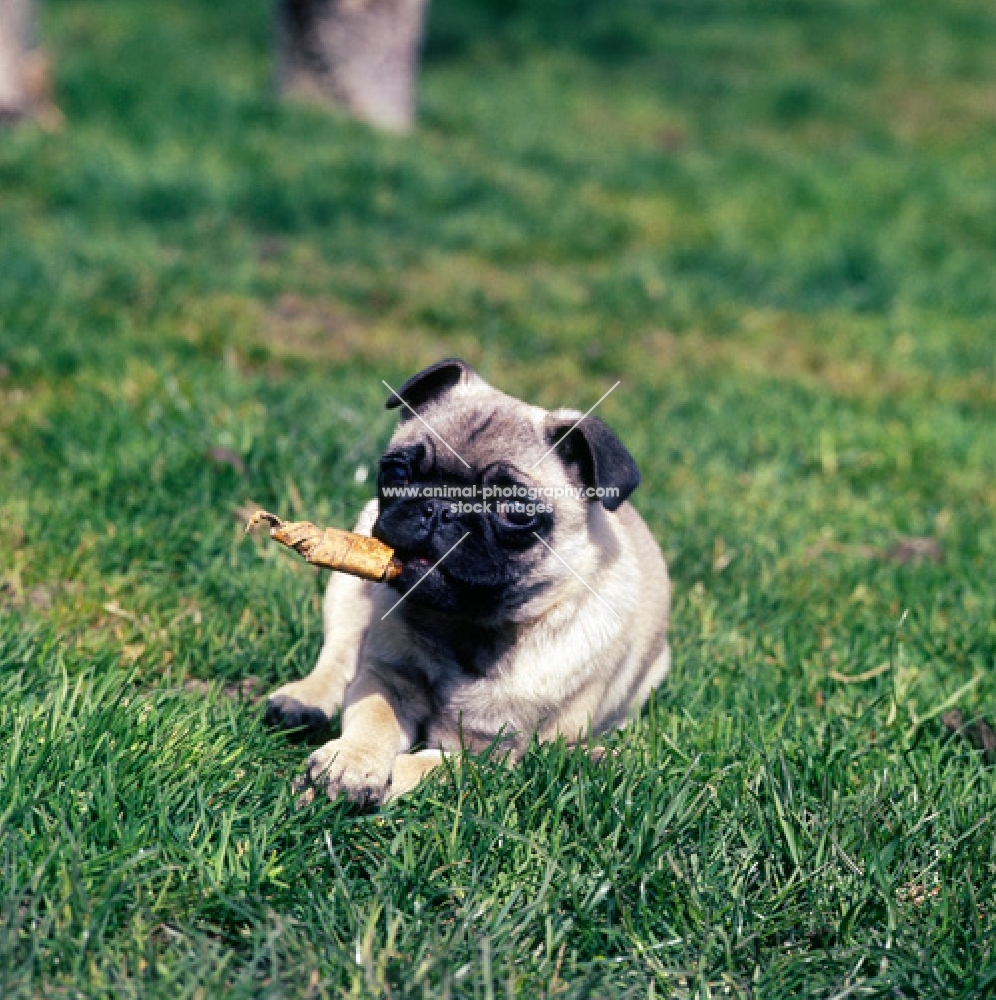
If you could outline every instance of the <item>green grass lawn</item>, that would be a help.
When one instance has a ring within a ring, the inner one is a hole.
[[[996,783],[979,754],[940,725],[944,708],[993,717],[996,706],[996,14],[990,0],[617,0],[531,0],[514,5],[435,0],[415,137],[398,140],[271,99],[267,2],[47,0],[42,31],[54,59],[65,129],[0,134],[0,993],[2,997],[754,997],[981,997],[996,994]],[[257,695],[310,669],[320,644],[321,575],[271,546],[243,539],[235,509],[250,499],[285,514],[346,526],[371,492],[370,471],[393,427],[382,387],[447,354],[463,355],[498,386],[544,405],[586,408],[621,378],[599,411],[631,447],[645,478],[633,499],[663,545],[674,577],[674,674],[600,767],[560,746],[536,747],[514,772],[486,759],[462,761],[403,801],[369,816],[323,801],[297,812],[288,788],[309,748],[263,729]],[[903,536],[933,538],[942,559],[902,562],[889,553]]]

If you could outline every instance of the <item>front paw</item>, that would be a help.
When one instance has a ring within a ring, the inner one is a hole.
[[[312,731],[323,728],[329,724],[330,719],[323,710],[317,707],[304,704],[291,696],[275,692],[267,701],[264,717],[264,725],[275,729],[294,730],[298,729]]]
[[[355,743],[344,739],[337,739],[327,743],[308,758],[305,774],[295,781],[293,788],[301,797],[298,802],[305,804],[313,799],[316,790],[324,789],[331,800],[341,796],[364,808],[375,807],[385,800],[395,754],[387,754],[377,748]]]
[[[263,723],[272,728],[314,731],[326,727],[331,721],[341,703],[341,691],[324,681],[316,681],[313,676],[302,680],[286,683],[271,693],[268,698]]]

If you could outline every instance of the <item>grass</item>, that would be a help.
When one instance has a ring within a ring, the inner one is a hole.
[[[996,16],[984,0],[825,2],[434,2],[416,136],[400,141],[269,98],[269,9],[260,2],[51,2],[44,5],[44,37],[55,58],[63,131],[4,133],[0,150],[0,986],[3,997],[656,997],[980,997],[996,993],[996,785],[979,754],[942,730],[940,709],[993,715],[996,655]],[[621,378],[600,411],[630,445],[645,475],[634,500],[663,544],[674,577],[673,676],[600,767],[560,746],[536,747],[512,773],[485,759],[465,760],[406,800],[369,816],[324,802],[296,812],[288,788],[308,749],[261,727],[259,706],[238,685],[257,677],[256,694],[310,669],[319,645],[321,577],[275,550],[243,540],[233,509],[249,499],[288,514],[347,525],[370,491],[363,479],[392,429],[382,386],[445,354],[462,354],[501,387],[543,404],[586,407]],[[901,563],[885,555],[902,535],[934,538],[943,560]]]

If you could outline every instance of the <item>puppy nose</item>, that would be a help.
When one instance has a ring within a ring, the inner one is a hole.
[[[421,521],[423,525],[427,527],[434,526],[442,519],[444,505],[437,500],[428,499],[424,501],[421,506]]]
[[[458,519],[452,503],[444,500],[425,500],[421,508],[421,522],[426,527],[438,524],[448,524]]]

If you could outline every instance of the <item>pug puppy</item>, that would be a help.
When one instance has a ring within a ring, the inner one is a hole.
[[[668,673],[670,584],[661,549],[628,498],[641,480],[633,459],[614,433],[599,419],[570,410],[546,411],[494,389],[463,361],[448,358],[417,373],[387,400],[386,407],[399,410],[400,422],[379,464],[378,497],[363,510],[355,528],[392,546],[405,568],[388,586],[333,573],[324,601],[324,645],[311,675],[278,688],[269,698],[266,717],[269,724],[292,728],[323,725],[342,708],[341,735],[313,752],[296,787],[311,795],[316,788],[370,807],[408,791],[449,752],[498,746],[515,760],[533,738],[578,741],[625,724]]]

